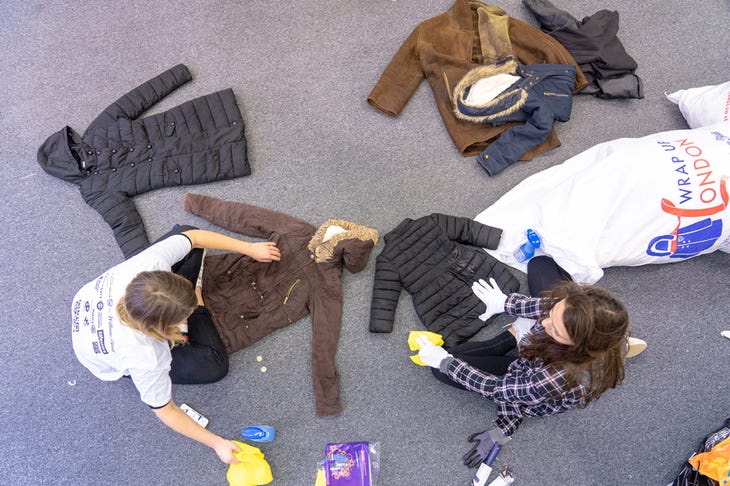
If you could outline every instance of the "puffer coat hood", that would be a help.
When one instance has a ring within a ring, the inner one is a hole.
[[[132,200],[134,196],[157,188],[204,183],[248,175],[251,171],[248,161],[243,121],[232,90],[225,90],[191,100],[164,112],[141,118],[142,113],[192,78],[187,67],[181,64],[166,71],[129,92],[110,105],[93,121],[81,136],[68,125],[50,136],[39,148],[37,158],[40,165],[50,175],[78,185],[85,202],[99,212],[111,227],[126,259],[150,245],[141,218]]]
[[[84,178],[88,177],[87,168],[82,166],[82,162],[76,151],[71,149],[71,147],[78,147],[82,137],[70,127],[67,126],[49,137],[41,146],[38,151],[37,158],[39,163],[45,172],[56,177],[75,184],[79,185]]]

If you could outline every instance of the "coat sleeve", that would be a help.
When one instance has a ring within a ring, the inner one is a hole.
[[[135,119],[148,109],[178,88],[193,78],[186,65],[180,64],[145,82],[129,92],[107,107],[88,127],[87,131],[114,123],[117,119],[124,118]]]
[[[98,193],[83,194],[85,202],[97,211],[111,227],[115,238],[125,258],[128,259],[149,246],[149,241],[141,218],[132,199],[123,193],[115,192],[96,192]]]
[[[437,224],[445,233],[449,239],[465,244],[490,249],[496,249],[501,238],[502,233],[502,229],[489,226],[468,218],[446,215],[438,213],[434,213],[430,216],[435,219]]]
[[[522,109],[529,108],[530,103],[534,105],[529,117],[524,124],[515,125],[503,133],[493,142],[476,158],[478,163],[483,167],[490,176],[496,175],[519,160],[526,152],[539,145],[547,139],[555,119],[554,114],[547,106],[542,106],[534,100],[528,100],[528,104]]]
[[[260,238],[269,238],[273,233],[284,234],[300,229],[311,232],[313,228],[309,223],[279,212],[243,203],[227,201],[197,194],[187,193],[184,198],[184,207],[188,212],[200,216],[218,226],[234,232]]]
[[[369,328],[369,332],[384,333],[392,332],[393,328],[395,313],[402,287],[399,274],[395,266],[381,252],[376,261],[376,265],[373,292],[372,296]]]
[[[417,52],[417,43],[419,36],[419,30],[417,27],[404,42],[382,74],[379,80],[367,98],[368,103],[375,108],[390,116],[398,116],[420,84],[425,78]]]
[[[339,413],[342,409],[340,398],[340,376],[335,364],[335,357],[340,335],[342,315],[342,295],[334,295],[320,294],[316,293],[309,305],[312,323],[312,375],[317,416],[324,416]]]

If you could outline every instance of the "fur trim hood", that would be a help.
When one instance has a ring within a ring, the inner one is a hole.
[[[308,248],[313,255],[316,263],[321,263],[341,260],[351,273],[357,273],[365,267],[372,249],[378,242],[378,233],[375,229],[344,220],[334,219],[329,219],[318,228],[308,244]],[[330,238],[325,237],[329,229],[332,234]]]
[[[479,66],[467,72],[459,82],[453,92],[453,107],[455,115],[461,120],[476,123],[491,123],[500,124],[512,121],[525,121],[531,118],[538,107],[547,109],[553,114],[553,118],[560,121],[569,121],[575,82],[576,70],[574,66],[561,64],[544,64],[522,65],[513,57],[508,57],[498,62]],[[482,95],[470,100],[469,95],[473,88],[477,94],[480,90],[475,86],[481,80],[487,81],[483,86],[491,87],[496,95],[491,98]],[[497,88],[504,77],[511,77],[515,80],[500,92]],[[481,98],[486,101],[474,101]]]
[[[519,65],[517,60],[511,56],[496,63],[479,66],[467,72],[454,89],[453,97],[454,113],[461,120],[480,123],[487,122],[511,115],[523,107],[527,99],[528,93],[517,83],[487,102],[479,105],[469,105],[466,101],[470,88],[481,79],[501,74],[508,74],[520,77],[518,70]],[[470,109],[474,109],[486,114],[480,116],[464,113]]]

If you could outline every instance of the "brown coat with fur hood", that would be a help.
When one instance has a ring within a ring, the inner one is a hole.
[[[240,350],[278,329],[285,327],[310,314],[312,319],[312,373],[317,416],[329,415],[342,411],[339,395],[339,374],[334,363],[340,332],[342,313],[342,266],[355,274],[363,269],[378,238],[377,230],[343,220],[330,219],[318,228],[302,220],[274,211],[241,203],[231,202],[200,195],[186,194],[184,204],[186,210],[228,230],[275,242],[281,252],[281,261],[269,263],[258,262],[244,255],[231,253],[209,255],[204,259],[203,297],[228,353]],[[329,227],[339,227],[333,236],[325,238]]]
[[[514,55],[522,64],[571,64],[577,69],[575,92],[587,85],[587,80],[568,51],[551,36],[517,19],[510,17],[500,8],[473,1],[456,0],[451,9],[418,25],[401,46],[368,97],[368,102],[377,109],[391,116],[398,116],[425,77],[429,81],[439,111],[446,127],[456,146],[463,155],[474,155],[481,152],[502,133],[517,123],[508,123],[500,126],[467,122],[457,118],[452,107],[452,91],[466,73],[482,64],[495,62]],[[553,129],[545,141],[522,156],[526,161],[561,144]]]

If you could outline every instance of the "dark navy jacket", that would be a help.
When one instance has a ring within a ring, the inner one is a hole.
[[[455,87],[453,99],[456,116],[470,122],[500,125],[510,122],[526,122],[523,124],[514,126],[502,134],[477,157],[479,164],[491,175],[497,174],[516,161],[525,153],[542,142],[548,137],[554,121],[569,121],[571,112],[576,70],[573,65],[549,64],[519,65],[516,59],[510,57],[498,62],[477,67],[469,71]],[[478,80],[498,74],[509,74],[519,78],[516,82],[492,99],[479,105],[469,105],[467,99],[470,89]]]

